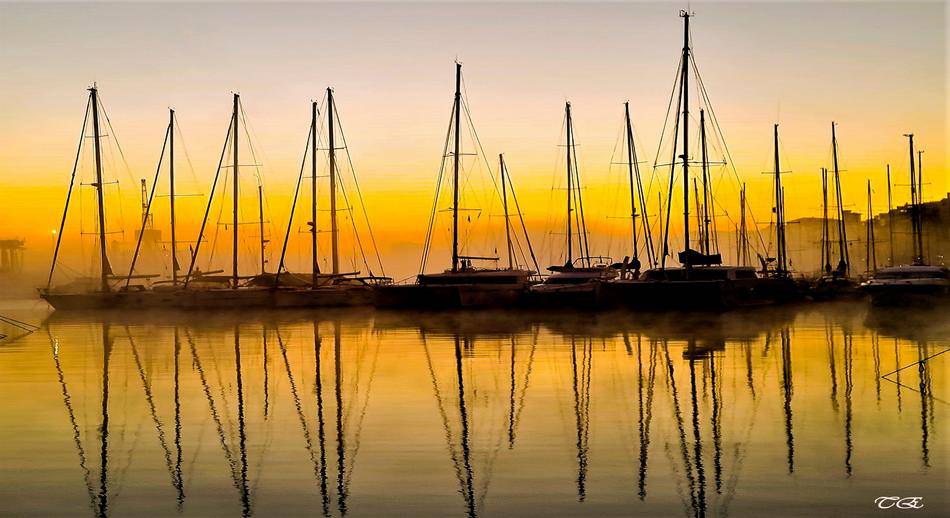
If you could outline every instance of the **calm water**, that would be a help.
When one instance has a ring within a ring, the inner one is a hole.
[[[949,353],[889,375],[892,371],[950,347],[950,321],[945,312],[876,315],[861,305],[831,305],[710,317],[477,313],[434,315],[362,312],[213,315],[53,315],[37,332],[0,346],[0,508],[3,514],[64,515],[410,515],[639,515],[657,516],[940,515],[948,510],[947,422]],[[922,496],[925,509],[890,513],[877,510],[873,500],[882,495]]]

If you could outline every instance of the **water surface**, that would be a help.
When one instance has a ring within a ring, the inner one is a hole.
[[[217,314],[53,314],[36,333],[0,343],[0,497],[4,514],[59,515],[175,515],[530,516],[571,515],[719,516],[884,515],[873,502],[882,495],[922,496],[925,508],[893,515],[938,515],[947,510],[947,353],[918,366],[913,363],[950,347],[950,322],[942,311],[876,314],[859,304],[817,306],[700,317],[625,314],[393,313],[366,311]]]

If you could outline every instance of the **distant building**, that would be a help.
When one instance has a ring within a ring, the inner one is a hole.
[[[910,263],[914,260],[911,228],[910,205],[904,205],[873,217],[874,243],[872,258],[876,259],[876,267]],[[786,236],[790,266],[793,271],[808,275],[818,274],[822,269],[821,256],[822,219],[818,217],[807,217],[788,221],[786,225]],[[945,264],[947,255],[950,251],[950,193],[944,199],[922,203],[921,212],[923,230],[924,260],[931,264]],[[858,276],[864,273],[868,266],[868,222],[858,213],[845,209],[844,214],[848,253],[852,275]],[[838,222],[837,218],[829,218],[829,235],[832,269],[836,266],[839,259]],[[775,233],[773,224],[759,229],[759,234],[773,256],[775,252]],[[753,266],[758,266],[758,262],[754,257],[754,250],[762,247],[754,231],[750,227],[749,236],[753,256],[751,260]],[[734,261],[737,256],[735,243],[731,248],[723,250],[725,259]],[[729,233],[729,242],[736,243],[735,233]]]
[[[23,253],[25,249],[25,240],[19,239],[7,239],[5,240],[0,240],[0,273],[21,273],[23,269]]]

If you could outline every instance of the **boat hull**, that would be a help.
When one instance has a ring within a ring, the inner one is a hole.
[[[416,284],[412,285],[401,285],[383,286],[376,288],[376,306],[387,308],[415,308],[438,309],[478,308],[494,308],[515,306],[520,303],[526,291],[524,286],[496,284],[424,285]]]
[[[344,307],[370,305],[374,303],[374,289],[370,286],[333,286],[313,289],[305,288],[299,289],[275,290],[268,288],[214,289],[143,290],[139,291],[97,292],[70,294],[44,293],[40,295],[58,311],[69,311],[97,309],[130,310],[174,309],[181,310],[236,310],[258,308]]]
[[[595,309],[602,305],[602,283],[597,282],[577,285],[536,285],[525,295],[525,305],[532,308],[561,309],[567,308],[576,309]]]
[[[277,308],[335,307],[347,307],[371,305],[375,303],[375,289],[367,285],[356,285],[352,286],[330,286],[311,289],[307,288],[275,291],[273,295],[273,305]]]
[[[810,297],[814,300],[823,301],[834,300],[857,299],[864,297],[865,293],[859,289],[859,285],[851,279],[841,278],[832,279],[822,278],[814,282],[810,287],[808,292]]]
[[[868,294],[872,305],[884,307],[905,307],[909,306],[920,307],[950,304],[950,286],[943,284],[903,284],[901,285],[882,285],[862,286],[862,291]]]

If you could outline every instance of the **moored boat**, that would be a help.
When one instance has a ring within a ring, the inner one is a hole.
[[[662,253],[650,269],[638,276],[619,278],[603,285],[603,305],[650,310],[717,311],[731,308],[784,303],[796,299],[800,289],[789,273],[785,239],[784,198],[779,160],[778,125],[774,126],[774,206],[777,252],[775,257],[761,258],[763,265],[761,272],[750,266],[725,266],[719,252],[714,219],[716,203],[713,199],[710,167],[714,162],[708,158],[706,115],[709,100],[695,66],[690,61],[692,57],[689,24],[692,14],[682,11],[680,15],[684,21],[684,41],[677,85],[674,90],[678,112],[674,112],[671,158],[669,163],[670,177],[663,236]],[[678,268],[665,265],[669,254],[671,203],[673,199],[675,169],[682,167],[683,249],[678,255]],[[689,141],[690,110],[689,97],[691,72],[697,75],[696,85],[700,92],[700,98],[707,106],[700,109],[699,124],[701,178],[690,183],[690,166],[694,164]],[[698,237],[695,250],[690,235],[690,186],[695,192]],[[722,134],[713,116],[713,137],[721,138]],[[744,188],[742,200],[744,222]]]
[[[878,269],[869,279],[861,284],[860,289],[869,295],[873,306],[906,306],[941,305],[950,303],[950,271],[944,265],[928,265],[925,261],[922,222],[920,211],[921,198],[920,193],[921,180],[915,168],[913,134],[908,134],[910,158],[911,214],[913,252],[914,262],[910,265],[900,265]]]
[[[443,154],[439,189],[436,194],[420,271],[413,284],[393,284],[376,287],[376,304],[382,307],[447,309],[478,307],[510,307],[521,301],[538,272],[519,266],[516,262],[507,196],[510,189],[520,219],[521,214],[503,158],[499,155],[499,175],[501,179],[501,197],[503,205],[508,262],[507,268],[475,266],[474,261],[498,264],[499,256],[466,255],[461,251],[460,234],[460,212],[478,210],[460,206],[461,184],[461,158],[464,153],[461,148],[462,116],[468,118],[469,110],[463,107],[461,64],[456,62],[455,90],[452,114],[446,144],[452,142],[451,151]],[[437,215],[438,193],[441,188],[442,174],[451,156],[452,223],[451,267],[436,273],[425,273],[426,263],[432,243],[432,231]],[[522,220],[523,242],[536,266],[533,250]],[[481,147],[476,140],[472,144],[476,155],[481,154]],[[474,127],[469,118],[466,129]]]

